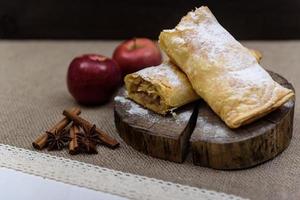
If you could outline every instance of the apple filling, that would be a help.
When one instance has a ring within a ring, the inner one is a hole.
[[[133,80],[129,86],[128,91],[129,98],[133,99],[133,100],[147,108],[161,114],[166,114],[166,113],[170,108],[164,101],[164,100],[159,94],[156,87],[152,84],[150,82],[146,81],[139,77],[137,77],[137,78]]]

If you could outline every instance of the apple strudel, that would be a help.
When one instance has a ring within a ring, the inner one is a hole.
[[[203,98],[210,106],[215,113],[219,115],[224,122],[231,128],[236,128],[240,126],[251,122],[267,114],[281,105],[294,95],[293,91],[283,87],[274,81],[270,76],[259,64],[250,51],[233,38],[218,22],[210,10],[206,7],[201,7],[187,14],[174,29],[168,30],[164,30],[159,37],[159,43],[161,47],[169,57],[171,61],[177,65],[187,76],[195,92]]]
[[[169,62],[164,62],[162,65],[156,66],[144,69],[132,74],[129,74],[125,79],[125,83],[128,93],[128,97],[147,108],[151,110],[160,114],[165,114],[169,111],[176,108],[191,102],[200,98],[193,90],[191,85],[186,76],[182,71],[173,64]],[[252,55],[259,61],[262,57],[261,53],[256,50],[249,49]]]
[[[200,98],[194,91],[185,74],[178,68],[174,65],[168,62],[165,62],[160,65],[143,69],[137,72],[127,75],[124,80],[126,88],[128,93],[128,97],[147,108],[153,111],[161,114],[165,114],[169,111],[176,108],[191,102],[195,100]]]

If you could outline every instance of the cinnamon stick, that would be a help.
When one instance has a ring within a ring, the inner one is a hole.
[[[69,144],[69,153],[72,155],[78,154],[79,153],[78,149],[79,147],[77,137],[77,135],[80,131],[80,127],[78,126],[74,123],[73,123],[70,129],[70,136],[71,140]]]
[[[93,127],[93,124],[92,124],[86,120],[81,117],[78,116],[70,112],[71,111],[64,110],[62,114],[71,120],[79,125],[79,126],[84,127],[89,130]],[[119,146],[119,145],[118,141],[113,138],[106,133],[101,130],[98,128],[96,128],[95,131],[99,136],[100,140],[107,146],[114,149],[115,148]]]
[[[41,134],[32,144],[34,148],[40,150],[46,147],[48,136],[49,135],[45,132]],[[47,131],[53,133],[55,132],[60,133],[71,121],[69,118],[65,117],[51,128]],[[80,114],[81,112],[80,108],[75,107],[70,110],[70,114],[71,113],[76,116]]]

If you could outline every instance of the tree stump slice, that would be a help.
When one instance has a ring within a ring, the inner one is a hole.
[[[183,162],[189,149],[190,144],[193,157],[193,163],[197,165],[217,169],[229,170],[234,169],[242,169],[255,166],[273,158],[287,148],[292,137],[295,100],[293,98],[277,109],[266,116],[248,125],[243,126],[237,129],[230,129],[225,124],[210,108],[203,100],[199,101],[176,110],[177,115],[175,118],[171,115],[165,116],[160,115],[146,109],[126,98],[125,89],[121,88],[116,96],[114,109],[115,121],[119,134],[127,144],[139,151],[154,157],[176,162]],[[273,72],[269,72],[275,81],[288,88],[295,90],[289,82],[279,75]]]
[[[196,104],[194,103],[184,106],[176,111],[176,115],[175,117],[171,115],[163,116],[155,113],[142,107],[131,100],[126,98],[126,93],[124,88],[121,88],[115,98],[114,114],[116,127],[121,138],[129,145],[135,149],[148,155],[158,158],[180,163],[184,161],[188,150],[190,136],[195,126],[197,115]]]
[[[293,98],[276,110],[262,118],[248,125],[243,126],[237,129],[230,129],[225,124],[210,108],[203,100],[199,105],[198,117],[195,128],[191,136],[190,140],[194,164],[215,169],[224,169],[226,170],[247,168],[255,166],[275,157],[285,149],[287,148],[292,137],[293,127],[293,122],[295,99]],[[285,79],[276,73],[269,72],[273,79],[285,87],[289,88],[294,90],[293,86]]]

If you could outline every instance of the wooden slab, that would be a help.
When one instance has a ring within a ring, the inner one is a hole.
[[[183,162],[187,153],[190,135],[194,128],[197,116],[197,111],[194,109],[196,104],[190,104],[181,108],[176,111],[176,118],[169,114],[165,117],[143,108],[132,101],[126,98],[125,90],[122,87],[115,98],[115,108],[114,106],[115,123],[118,130],[119,134],[126,143],[137,150],[154,157],[176,162]]]
[[[241,169],[251,167],[257,165],[275,157],[288,146],[292,137],[293,127],[294,104],[295,103],[293,98],[278,109],[261,119],[255,122],[237,129],[230,129],[225,124],[209,107],[205,102],[200,102],[198,117],[195,129],[190,139],[192,150],[194,164],[217,169]],[[269,72],[275,81],[288,88],[293,89],[292,85],[282,77],[275,73]]]
[[[237,129],[230,129],[225,124],[210,108],[204,101],[199,101],[193,104],[188,105],[176,111],[177,117],[175,118],[170,115],[166,117],[156,114],[142,107],[130,100],[126,98],[125,89],[121,88],[115,100],[115,123],[119,133],[126,143],[138,150],[146,154],[159,158],[176,162],[183,162],[188,150],[189,143],[190,144],[193,157],[193,164],[216,169],[239,169],[248,168],[262,163],[276,156],[288,146],[292,137],[294,108],[295,103],[294,99],[292,99],[276,110],[255,122]],[[269,72],[275,81],[286,87],[294,90],[293,86],[281,76],[273,72]]]

